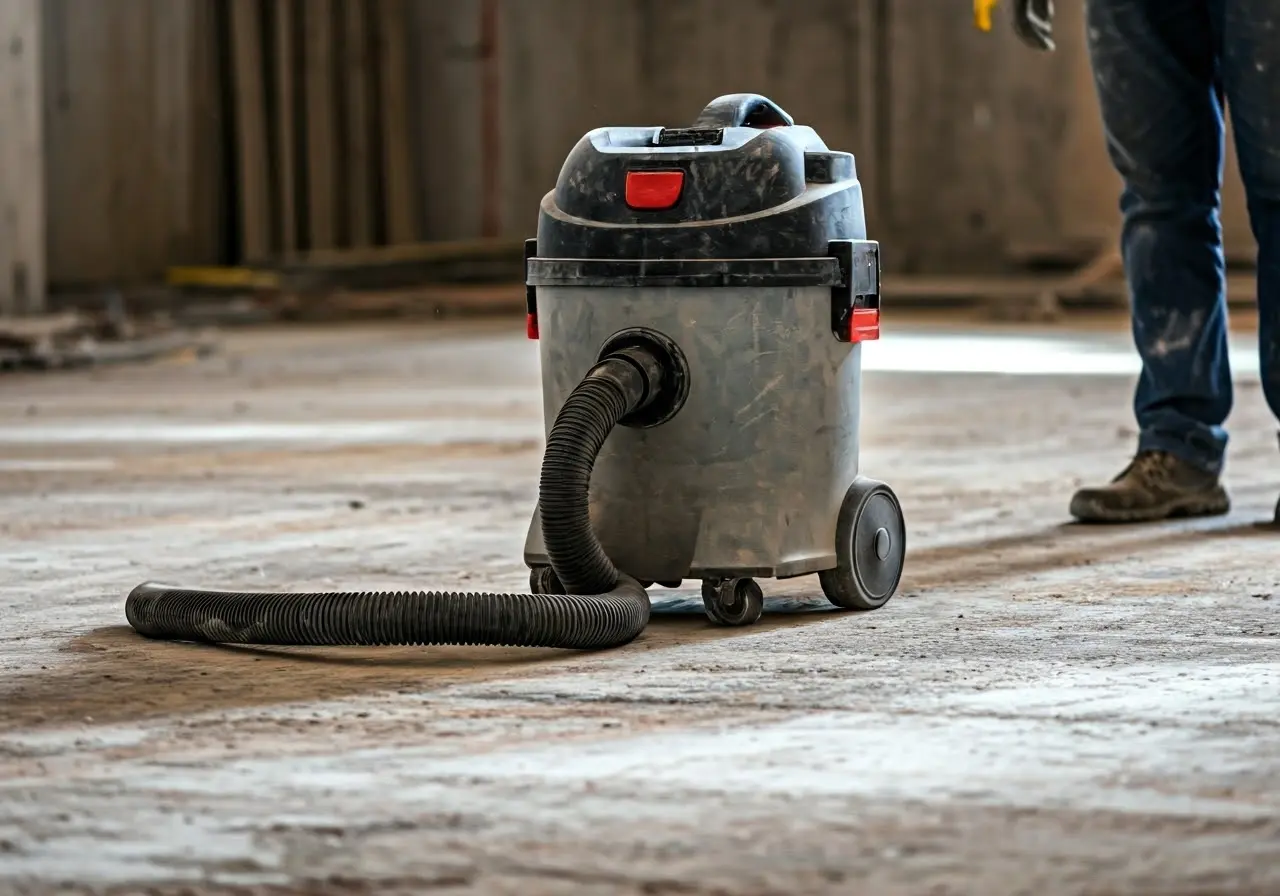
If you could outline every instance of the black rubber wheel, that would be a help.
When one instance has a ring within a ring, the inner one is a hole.
[[[837,567],[820,573],[821,587],[828,600],[837,607],[853,610],[875,610],[887,603],[899,586],[903,571],[906,547],[905,521],[898,498],[887,484],[860,477],[849,489],[842,503],[837,523],[836,542]]]
[[[565,594],[564,589],[553,569],[549,566],[539,566],[531,568],[529,580],[531,593],[540,595],[553,594]]]
[[[729,626],[744,626],[753,624],[759,620],[763,611],[763,594],[759,585],[751,578],[730,578],[721,580],[703,580],[702,591],[705,613],[713,623]]]

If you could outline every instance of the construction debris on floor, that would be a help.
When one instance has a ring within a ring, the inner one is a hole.
[[[17,318],[0,318],[0,371],[33,370],[53,370],[118,363],[147,361],[186,353],[199,358],[216,351],[217,341],[212,332],[178,326],[164,316],[144,318],[131,317],[118,310],[108,310],[97,314],[75,311],[52,315]]]

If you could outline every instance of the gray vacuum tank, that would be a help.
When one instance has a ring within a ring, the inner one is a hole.
[[[872,610],[890,599],[900,579],[906,534],[897,498],[886,485],[858,477],[861,341],[879,337],[879,246],[867,239],[861,189],[851,154],[830,151],[812,128],[800,126],[765,97],[740,93],[710,103],[691,128],[607,127],[591,131],[574,147],[541,207],[537,238],[526,243],[526,274],[530,337],[539,340],[547,432],[568,395],[603,354],[639,332],[666,344],[683,371],[678,400],[614,430],[598,458],[591,483],[591,518],[601,543],[618,568],[642,581],[673,585],[690,577],[712,583],[747,577],[782,578],[822,572],[826,595],[837,605]],[[524,549],[525,562],[535,571],[548,565],[536,509]]]

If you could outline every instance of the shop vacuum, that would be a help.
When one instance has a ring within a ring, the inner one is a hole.
[[[147,638],[264,645],[398,645],[463,644],[594,649],[627,644],[645,629],[651,613],[647,587],[700,579],[706,615],[720,625],[749,625],[760,618],[764,599],[757,579],[816,575],[830,603],[851,610],[880,609],[896,592],[903,569],[906,531],[899,500],[888,485],[858,475],[862,343],[880,336],[879,245],[868,239],[853,155],[829,150],[819,136],[762,95],[740,94],[716,98],[689,127],[604,127],[580,139],[541,206],[536,239],[526,241],[527,329],[539,346],[547,437],[537,500],[523,554],[530,571],[530,594],[418,592],[245,593],[144,583],[128,594],[125,610],[131,627]]]

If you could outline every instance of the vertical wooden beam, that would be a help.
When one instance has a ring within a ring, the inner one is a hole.
[[[154,56],[150,85],[154,118],[154,147],[150,166],[158,181],[170,187],[146,203],[155,209],[151,231],[159,235],[157,259],[161,264],[192,264],[195,260],[192,252],[194,215],[195,180],[193,143],[195,138],[193,107],[194,41],[197,7],[192,2],[152,2],[145,12],[152,33],[151,50]]]
[[[219,22],[221,0],[193,0],[192,32],[186,39],[190,47],[189,142],[191,179],[189,186],[192,208],[190,256],[169,257],[168,264],[209,264],[226,262],[234,251],[227,239],[226,216],[233,207],[228,197],[233,187],[228,180],[225,163],[230,147],[225,137],[229,124],[222,101],[226,74],[221,52],[223,44]]]
[[[499,41],[500,27],[499,18],[500,0],[480,0],[480,15],[481,97],[482,234],[486,237],[498,237],[502,229],[501,169],[503,160],[501,122],[502,106],[500,72],[501,64]]]
[[[416,193],[410,156],[407,47],[408,23],[404,0],[377,0],[377,17],[381,95],[383,187],[386,221],[387,242],[394,245],[412,242],[418,238],[414,210]]]
[[[232,62],[237,131],[241,241],[242,260],[257,261],[267,257],[271,250],[270,184],[262,52],[262,25],[258,0],[231,0]]]
[[[145,0],[141,3],[127,3],[110,14],[111,55],[117,60],[133,56],[132,64],[107,69],[111,74],[108,90],[115,98],[109,145],[114,170],[91,169],[93,174],[116,178],[111,186],[111,221],[128,221],[128,227],[115,227],[115,243],[125,261],[119,279],[126,283],[141,280],[146,269],[163,266],[164,244],[170,225],[162,204],[151,195],[156,183],[169,183],[174,173],[169,164],[160,162],[159,119],[154,101],[156,77],[156,35],[155,0]],[[144,97],[148,100],[130,102],[123,97]]]
[[[43,149],[41,43],[41,0],[3,0],[0,4],[0,314],[36,313],[43,310],[45,291],[45,183]]]
[[[337,213],[336,198],[337,172],[335,150],[336,132],[334,110],[335,85],[334,76],[334,12],[331,0],[306,0],[302,7],[304,27],[304,56],[308,230],[307,246],[312,249],[330,249],[337,246]]]
[[[238,165],[238,192],[240,208],[240,244],[242,260],[255,261],[267,257],[271,249],[269,150],[266,129],[266,100],[263,74],[261,9],[258,0],[231,0],[232,77],[237,135]]]
[[[375,238],[373,172],[374,155],[371,149],[372,123],[370,112],[370,66],[368,18],[364,0],[342,0],[343,25],[341,78],[345,88],[345,147],[343,180],[347,187],[347,207],[350,247],[357,248],[372,246]]]
[[[279,219],[280,223],[279,242],[281,252],[287,256],[298,249],[298,220],[296,195],[297,157],[297,140],[295,128],[296,103],[294,30],[296,13],[294,0],[275,0],[273,5],[274,21],[274,36],[276,147],[276,184]]]

